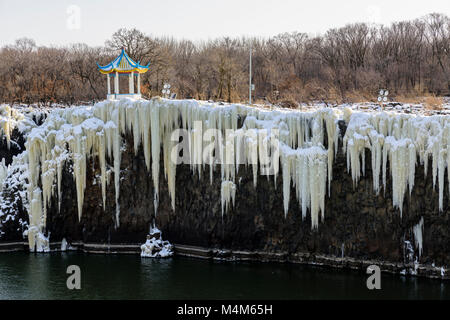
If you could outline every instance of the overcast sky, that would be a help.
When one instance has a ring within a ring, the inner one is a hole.
[[[327,29],[355,22],[370,22],[386,24],[396,21],[417,18],[432,12],[438,12],[450,15],[450,0],[334,0],[160,0],[32,0],[0,0],[0,45],[11,44],[16,38],[27,37],[32,38],[40,45],[65,45],[71,43],[83,42],[92,45],[101,45],[120,27],[135,27],[148,34],[156,36],[170,36],[195,40],[204,40],[221,36],[272,36],[282,32],[298,31],[313,34],[324,33]]]

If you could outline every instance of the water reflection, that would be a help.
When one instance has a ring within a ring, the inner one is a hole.
[[[214,262],[177,258],[164,260],[142,259],[138,256],[114,255],[91,255],[74,253],[31,254],[23,253],[0,254],[0,299],[450,299],[449,283],[435,280],[383,274],[381,282],[382,289],[370,291],[366,287],[367,274],[360,272],[339,270],[291,264],[240,263]],[[66,286],[67,275],[66,270],[72,263],[81,267],[81,290],[68,290]]]

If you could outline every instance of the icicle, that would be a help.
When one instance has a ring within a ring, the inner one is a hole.
[[[275,129],[276,130],[271,130],[270,135],[270,150],[271,162],[273,166],[274,184],[275,188],[275,190],[277,185],[276,181],[279,171],[280,161],[279,163],[280,153],[279,132],[279,130]]]
[[[441,157],[439,155],[440,149],[440,145],[439,141],[437,137],[433,137],[431,142],[428,143],[432,146],[430,148],[429,146],[429,151],[432,155],[432,170],[433,184],[433,188],[435,188],[439,162]]]
[[[167,133],[164,139],[164,163],[166,175],[167,177],[169,194],[171,198],[171,202],[172,208],[175,212],[175,207],[176,175],[176,164],[171,157],[171,151],[175,144],[171,139],[171,134]]]
[[[389,145],[385,144],[384,148],[383,149],[383,157],[382,172],[383,188],[385,194],[386,188],[386,179],[387,163],[387,159],[389,151]]]
[[[290,190],[291,174],[291,160],[289,155],[282,153],[281,158],[282,167],[283,185],[283,199],[284,209],[285,219],[286,217],[288,212],[289,206]]]
[[[194,121],[194,128],[192,132],[192,139],[190,139],[192,148],[191,153],[191,163],[192,167],[197,169],[197,172],[200,180],[201,176],[202,165],[203,145],[203,135],[202,122],[200,121]]]
[[[413,232],[415,241],[415,245],[419,252],[419,259],[422,254],[423,250],[423,238],[424,220],[422,216],[418,224],[413,227]]]
[[[106,153],[105,136],[103,131],[97,133],[97,145],[99,156],[99,160],[101,175],[102,201],[103,199],[103,210],[106,210],[106,184],[107,180],[106,173]]]
[[[221,185],[221,196],[222,212],[222,216],[223,218],[224,211],[228,211],[228,210],[230,202],[231,200],[234,207],[235,201],[236,185],[231,181],[223,181]]]
[[[309,186],[310,174],[308,156],[304,153],[300,153],[299,164],[301,166],[301,170],[299,170],[299,178],[300,182],[299,184],[301,187],[301,193],[300,191],[301,197],[302,219],[304,220],[306,217],[307,208],[310,206],[310,190]]]
[[[268,174],[267,171],[268,166],[269,168],[270,162],[270,158],[269,149],[270,147],[269,142],[269,138],[267,130],[263,129],[258,131],[258,154],[261,174]]]
[[[438,174],[439,194],[439,211],[443,211],[443,204],[444,184],[445,162],[444,159],[446,156],[446,152],[448,152],[444,149],[439,151],[438,168]]]
[[[141,143],[141,136],[140,125],[139,110],[143,109],[144,108],[142,104],[140,104],[134,108],[129,108],[130,112],[130,118],[132,119],[131,126],[132,124],[133,135],[134,149],[135,155],[137,155],[140,143]]]
[[[309,188],[310,186],[311,204],[311,217],[312,229],[316,229],[318,226],[318,220],[319,209],[324,217],[324,200],[326,192],[326,187],[325,189],[326,181],[326,173],[327,153],[323,150],[317,147],[312,147],[308,154],[309,160],[310,173],[309,175],[310,179]]]
[[[79,220],[81,220],[83,203],[84,199],[84,194],[86,179],[86,140],[83,136],[83,132],[81,126],[78,125],[73,128],[73,132],[74,140],[71,144],[71,149],[73,152],[73,168],[75,183],[76,184],[77,198],[78,214]]]
[[[42,232],[43,225],[42,216],[42,198],[41,200],[42,193],[40,188],[37,188],[32,191],[31,203],[30,208],[30,225],[28,231],[28,238],[30,251],[35,251],[36,245],[36,241],[39,233]]]
[[[138,110],[139,116],[139,124],[140,134],[142,141],[143,147],[146,166],[149,173],[151,169],[151,160],[150,125],[151,119],[150,112],[150,103],[152,102],[148,102],[140,106],[142,107]]]
[[[159,109],[159,105],[152,104],[150,109],[151,129],[151,140],[152,162],[152,175],[154,187],[154,202],[155,214],[157,213],[158,203],[159,178],[160,160],[160,150],[161,146],[160,139],[160,124]]]
[[[402,215],[403,200],[406,191],[409,177],[410,152],[409,147],[412,141],[408,139],[396,140],[394,137],[390,136],[386,140],[386,144],[388,144],[391,155],[392,189],[393,187],[393,205],[399,208],[401,217]]]
[[[414,187],[415,175],[416,157],[416,150],[415,145],[411,143],[408,147],[409,152],[408,175],[408,179],[409,191],[410,195],[411,195],[413,187]]]
[[[319,194],[318,196],[322,222],[324,222],[325,218],[325,201],[326,189],[327,173],[327,169],[326,158],[324,154],[320,155],[319,154],[319,159],[317,159],[318,163],[318,181],[315,182],[319,184]]]
[[[236,167],[236,173],[240,172],[239,171],[239,166],[242,164],[246,164],[247,161],[245,156],[245,133],[242,129],[238,129],[235,133],[236,137],[236,161],[235,159]]]
[[[5,164],[5,158],[3,158],[0,164],[0,192],[3,187],[3,182],[7,176],[8,167]]]
[[[384,142],[383,136],[378,134],[375,130],[372,130],[369,135],[371,142],[371,157],[372,161],[371,162],[373,174],[373,187],[376,194],[379,194],[380,185],[379,185],[381,165],[382,151],[382,146]]]
[[[46,163],[44,167],[44,172],[42,175],[42,185],[43,203],[43,207],[44,217],[48,216],[47,215],[47,208],[53,194],[53,185],[56,174],[56,170],[54,168],[50,168],[47,163]]]
[[[251,129],[247,131],[247,139],[246,143],[248,147],[247,152],[247,158],[249,162],[247,163],[252,165],[253,173],[253,180],[255,188],[257,184],[258,162],[258,148],[257,133],[255,129]]]
[[[113,115],[113,120],[116,126],[113,132],[112,142],[113,146],[114,174],[115,195],[116,217],[115,221],[117,229],[120,225],[120,206],[119,202],[120,194],[120,176],[121,154],[121,139],[120,126],[123,121],[120,117],[120,109],[113,111],[112,117]]]
[[[203,137],[205,144],[205,148],[203,151],[205,156],[207,156],[207,159],[205,159],[209,166],[210,176],[210,183],[212,186],[213,182],[213,173],[215,164],[215,160],[214,153],[216,149],[217,139],[216,135],[216,131],[209,128],[205,133],[204,137]]]
[[[335,121],[334,115],[331,111],[331,109],[328,109],[325,115],[328,143],[328,195],[330,196],[331,190],[332,172],[334,157],[336,153],[338,146],[339,129]]]

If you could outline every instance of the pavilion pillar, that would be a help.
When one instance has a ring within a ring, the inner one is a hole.
[[[117,71],[116,70],[115,77],[115,89],[114,87],[115,91],[115,94],[119,94],[119,77],[118,79],[119,75]]]
[[[110,75],[108,72],[107,77],[107,87],[108,95],[112,94],[111,93],[110,77]]]
[[[129,76],[129,92],[130,94],[134,94],[134,80],[133,76],[134,77],[133,73],[130,73]]]
[[[138,73],[137,78],[137,94],[141,94],[140,81],[140,73]]]

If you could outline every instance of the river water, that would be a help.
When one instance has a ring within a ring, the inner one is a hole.
[[[93,255],[78,253],[31,254],[19,252],[0,254],[0,299],[450,299],[450,282],[419,278],[405,277],[397,275],[383,274],[381,280],[381,290],[368,290],[366,286],[367,275],[361,272],[292,264],[215,262],[182,258],[174,258],[161,260],[140,258],[139,256],[121,255]],[[81,272],[81,290],[67,290],[66,281],[69,276],[66,272],[69,265],[79,265]]]

